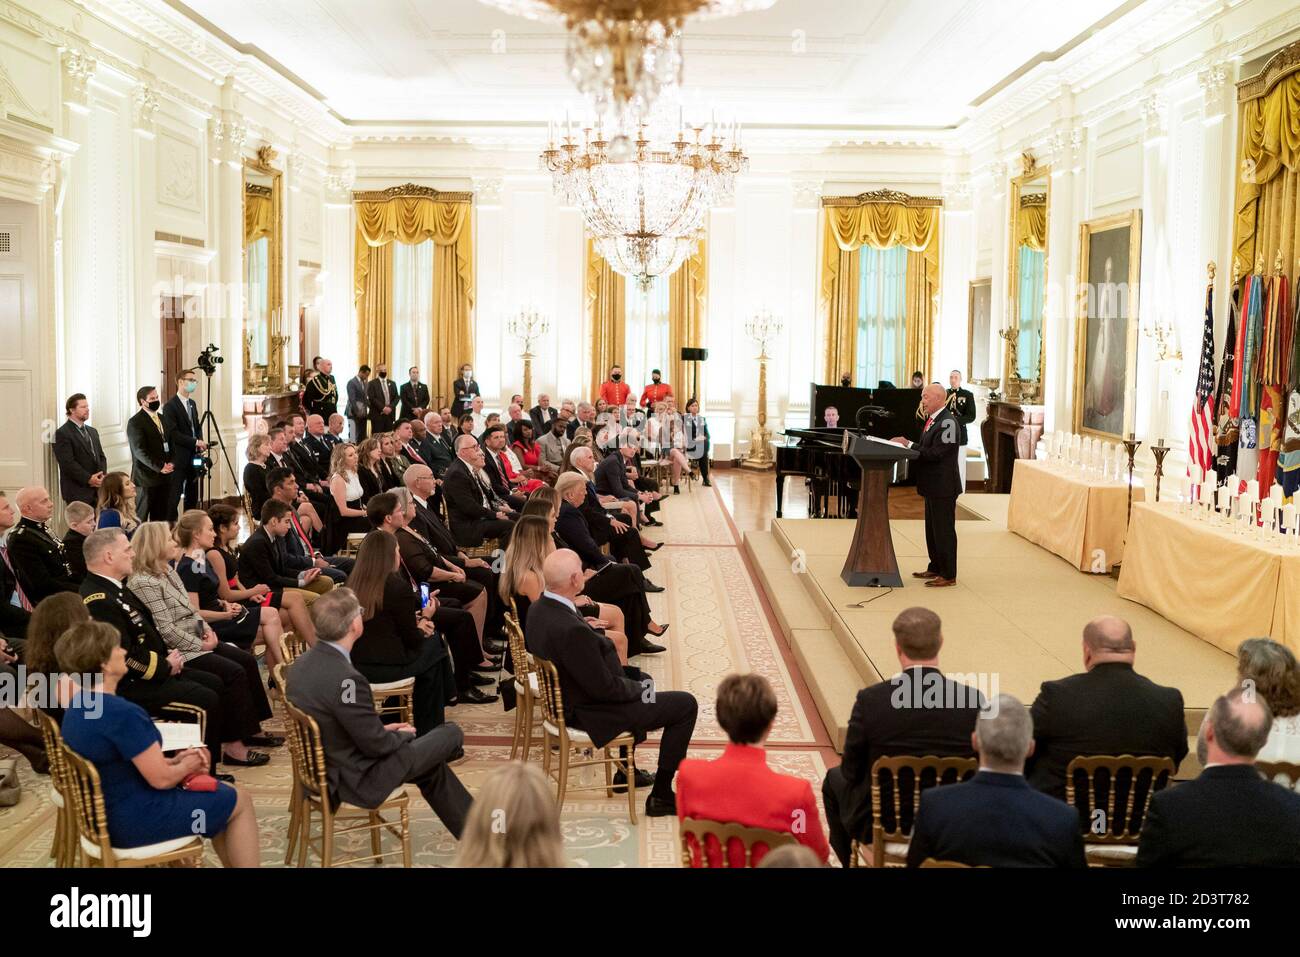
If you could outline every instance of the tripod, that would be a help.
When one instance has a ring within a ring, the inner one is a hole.
[[[220,448],[222,456],[229,471],[237,494],[243,497],[238,476],[234,468],[221,434],[221,430],[211,409],[211,381],[216,369],[210,368],[201,368],[207,378],[207,387],[205,397],[205,409],[200,419],[200,430],[204,435],[210,462],[214,430],[216,445]],[[212,468],[210,464],[198,478],[199,486],[199,502],[208,502],[212,483]]]

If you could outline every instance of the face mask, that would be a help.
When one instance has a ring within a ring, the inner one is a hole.
[[[161,404],[160,400],[155,399],[147,403],[147,407],[149,411],[153,412],[157,412],[160,408]]]
[[[197,381],[189,381],[185,383],[185,392],[191,394],[195,392],[197,388]]]
[[[466,370],[463,374],[464,381],[468,382],[472,380],[472,371]]]
[[[662,379],[658,376],[654,376],[652,380],[655,385],[660,384],[661,380]]]
[[[380,369],[378,372],[378,377],[381,379],[386,378],[386,370]]]
[[[611,377],[613,382],[619,382],[622,377],[621,373],[614,373]]]

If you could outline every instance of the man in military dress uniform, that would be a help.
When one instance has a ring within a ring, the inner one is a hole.
[[[968,444],[968,426],[974,423],[976,418],[976,407],[973,393],[961,387],[963,374],[958,370],[952,370],[950,374],[950,387],[947,391],[946,406],[957,418],[960,428],[959,471],[962,492],[966,489],[966,448]]]
[[[308,413],[319,415],[328,423],[330,417],[337,411],[338,395],[337,385],[332,373],[332,360],[321,358],[316,361],[316,373],[305,383],[303,404]]]
[[[126,654],[127,671],[118,686],[118,694],[145,709],[152,717],[176,719],[202,709],[205,713],[205,744],[213,758],[212,771],[221,752],[222,708],[220,697],[221,679],[212,674],[183,667],[179,651],[168,649],[146,604],[124,585],[132,570],[133,548],[119,527],[94,531],[82,546],[88,572],[79,590],[90,617],[116,627]],[[221,780],[233,780],[233,776],[220,774]]]
[[[8,537],[8,557],[25,596],[33,607],[46,597],[63,591],[76,592],[78,587],[67,564],[62,543],[49,534],[46,524],[54,511],[54,505],[47,490],[37,487],[28,487],[20,490],[14,498],[21,518]]]

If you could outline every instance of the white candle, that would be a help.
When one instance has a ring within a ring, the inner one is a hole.
[[[1252,479],[1247,482],[1247,494],[1252,500],[1257,501],[1259,500],[1259,495],[1260,489],[1258,479]]]
[[[1225,511],[1230,507],[1231,501],[1231,492],[1229,486],[1225,484],[1217,489],[1217,506],[1220,511]]]
[[[1295,532],[1297,509],[1294,503],[1288,503],[1282,506],[1282,530],[1284,533]]]

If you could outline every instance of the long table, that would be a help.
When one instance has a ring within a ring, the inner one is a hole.
[[[1067,560],[1081,571],[1104,574],[1123,560],[1128,502],[1128,486],[1125,482],[1109,481],[1037,460],[1017,459],[1014,464],[1007,523],[1009,530]],[[1136,503],[1144,500],[1143,488],[1134,485],[1132,500]]]
[[[1179,513],[1176,503],[1135,505],[1117,595],[1145,605],[1191,633],[1229,653],[1235,653],[1240,642],[1250,637],[1270,637],[1300,652],[1300,550],[1285,546],[1274,536],[1264,541]]]

